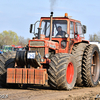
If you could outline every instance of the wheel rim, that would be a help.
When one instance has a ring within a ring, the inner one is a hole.
[[[98,57],[98,53],[95,51],[92,56],[92,58],[91,71],[92,79],[95,83],[97,81],[99,73],[99,67],[98,63],[99,65]]]
[[[68,65],[66,72],[66,79],[69,84],[72,82],[74,74],[74,67],[72,62],[71,61]]]

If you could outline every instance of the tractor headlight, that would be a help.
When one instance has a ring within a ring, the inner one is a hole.
[[[49,58],[49,54],[46,54],[45,57],[48,58]]]
[[[65,37],[68,38],[70,36],[67,34],[65,34]]]

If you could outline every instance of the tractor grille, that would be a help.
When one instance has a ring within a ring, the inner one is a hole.
[[[40,53],[41,57],[44,57],[45,53],[45,48],[44,47],[38,48],[39,47],[35,48],[37,47],[34,47],[30,48],[30,51],[38,51]]]
[[[44,41],[30,41],[30,46],[44,46]]]

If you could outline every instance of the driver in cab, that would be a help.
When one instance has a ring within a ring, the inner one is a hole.
[[[58,26],[57,28],[58,34],[57,32],[56,37],[65,37],[66,32],[62,31],[62,27],[60,26]]]

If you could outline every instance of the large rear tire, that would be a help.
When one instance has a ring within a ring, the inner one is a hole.
[[[7,68],[11,68],[14,67],[15,62],[14,64],[15,58],[16,52],[14,51],[10,52],[6,52],[2,54],[0,54],[0,86],[4,87],[8,87],[8,84],[6,84],[6,80]],[[11,63],[12,61],[13,63],[13,64]]]
[[[68,90],[73,89],[74,86],[76,82],[77,74],[77,64],[76,59],[72,56],[74,55],[63,53],[58,53],[60,54],[55,54],[51,59],[50,65],[48,70],[49,84],[52,88],[57,89],[63,89]]]
[[[79,86],[83,86],[82,72],[82,62],[83,54],[87,44],[85,43],[78,43],[80,44],[75,44],[73,48],[72,49],[72,56],[73,54],[76,59],[78,63],[77,66],[77,76],[76,85]]]
[[[97,46],[98,45],[95,45],[91,44],[93,45],[88,45],[85,50],[83,57],[83,62],[82,73],[84,86],[92,87],[97,85],[99,80],[99,50]]]

